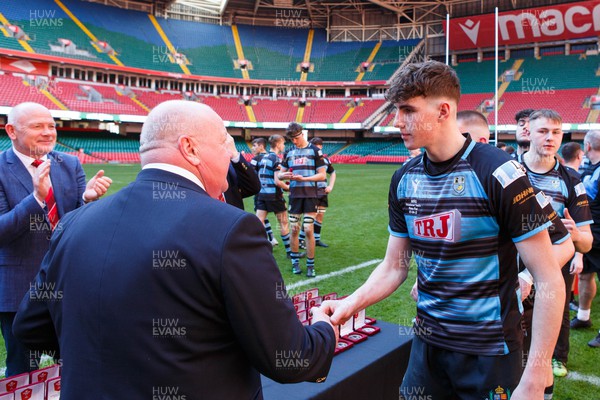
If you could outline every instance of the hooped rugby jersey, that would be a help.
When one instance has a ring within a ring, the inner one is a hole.
[[[583,171],[581,175],[581,179],[586,191],[590,205],[591,212],[594,222],[594,223],[591,227],[594,238],[593,247],[600,246],[600,195],[599,191],[600,179],[600,162],[593,164],[589,164]]]
[[[273,152],[268,153],[261,153],[254,157],[251,163],[255,168],[259,176],[261,187],[260,191],[257,195],[257,199],[269,201],[283,198],[283,190],[275,184],[275,175],[281,163],[281,161],[277,154]]]
[[[564,210],[566,207],[577,226],[589,225],[593,223],[592,216],[589,205],[585,185],[581,182],[577,173],[566,168],[556,160],[553,168],[549,171],[545,173],[537,173],[530,170],[523,158],[524,153],[518,157],[518,161],[525,167],[529,180],[534,187],[544,192],[545,195],[549,197],[552,205],[558,214],[560,218],[564,218]]]
[[[318,171],[326,168],[323,158],[322,151],[315,146],[309,143],[306,147],[302,148],[295,147],[291,150],[285,153],[281,164],[284,169],[291,170],[295,174],[307,177],[315,175]],[[290,180],[290,198],[318,198],[317,182],[307,181],[300,181]]]
[[[335,172],[335,170],[331,162],[328,157],[324,156],[323,155],[323,160],[326,167],[326,175],[330,175]],[[319,196],[325,196],[327,195],[324,190],[328,185],[328,181],[326,180],[322,180],[324,181],[319,181],[317,182],[318,192]]]
[[[391,235],[409,239],[418,269],[418,283],[417,322],[420,329],[415,330],[422,340],[437,347],[464,353],[490,356],[506,354],[520,348],[522,337],[519,306],[520,300],[517,295],[517,251],[514,244],[530,237],[551,226],[548,214],[542,210],[549,204],[544,194],[536,194],[527,177],[525,169],[506,153],[492,146],[476,143],[467,136],[464,148],[452,159],[443,163],[431,163],[425,154],[410,161],[395,173],[392,179],[389,196],[389,230]]]

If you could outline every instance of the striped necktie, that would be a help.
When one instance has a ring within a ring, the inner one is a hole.
[[[53,188],[51,186],[45,200],[46,206],[48,211],[47,214],[48,220],[53,231],[55,229],[59,222],[58,210],[53,192]],[[32,162],[32,165],[36,168],[44,162],[38,159]]]

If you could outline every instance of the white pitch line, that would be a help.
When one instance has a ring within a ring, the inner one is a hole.
[[[572,372],[570,371],[567,377],[567,379],[578,381],[586,382],[596,386],[600,386],[600,377],[593,375],[589,375],[581,374],[577,372]]]
[[[287,290],[291,290],[299,287],[315,283],[329,278],[335,276],[341,275],[379,263],[383,260],[381,259],[372,259],[374,260],[367,261],[357,265],[348,267],[341,270],[335,271],[324,275],[320,275],[314,278],[307,279],[300,281],[294,283],[286,286]]]

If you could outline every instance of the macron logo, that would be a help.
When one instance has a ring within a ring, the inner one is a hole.
[[[481,20],[480,22],[479,20],[476,24],[470,19],[469,19],[465,22],[464,26],[463,24],[458,24],[473,43],[475,45],[477,45],[477,41],[479,28]]]

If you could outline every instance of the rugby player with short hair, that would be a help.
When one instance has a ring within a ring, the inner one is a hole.
[[[359,311],[391,295],[406,279],[413,254],[418,268],[418,298],[416,324],[408,368],[401,387],[400,393],[413,393],[416,388],[435,400],[454,399],[482,400],[498,389],[515,400],[542,398],[547,377],[551,370],[550,358],[560,327],[560,310],[554,304],[564,302],[563,282],[546,228],[552,224],[542,207],[548,200],[535,194],[522,166],[496,147],[477,143],[462,135],[457,125],[456,116],[460,93],[458,77],[451,67],[435,61],[404,65],[393,78],[386,97],[398,108],[394,123],[399,128],[407,149],[424,148],[424,154],[405,163],[392,177],[389,195],[389,238],[385,257],[362,286],[345,299],[324,302],[322,306],[335,324],[343,323]],[[537,282],[543,282],[534,311],[534,332],[529,359],[523,372],[517,267],[517,252],[521,255]],[[536,223],[524,225],[523,220],[536,215]]]
[[[294,144],[294,148],[284,154],[278,179],[290,181],[289,212],[289,217],[291,229],[291,247],[292,273],[297,274],[302,273],[299,262],[299,242],[300,224],[302,224],[306,235],[307,265],[307,277],[316,277],[314,260],[315,252],[314,222],[316,217],[318,200],[318,189],[317,182],[326,180],[326,169],[321,150],[310,144],[302,133],[303,129],[300,124],[293,122],[288,125],[286,134]]]
[[[589,130],[584,139],[584,151],[586,156],[589,161],[589,165],[584,169],[581,178],[587,193],[594,222],[591,227],[593,238],[593,244],[592,248],[588,253],[584,254],[583,261],[583,269],[579,277],[579,309],[576,316],[571,322],[571,329],[587,328],[592,326],[592,322],[590,318],[591,306],[597,291],[595,277],[600,271],[600,195],[599,191],[600,181],[600,131],[596,130]],[[600,348],[600,330],[598,335],[587,344],[591,347]]]
[[[590,250],[592,243],[590,224],[593,223],[585,190],[576,172],[570,171],[561,164],[556,157],[563,139],[562,118],[556,111],[548,109],[539,109],[529,115],[529,133],[530,145],[529,150],[518,156],[518,161],[525,167],[528,176],[533,186],[548,196],[553,207],[570,233],[576,252],[585,253]],[[565,301],[562,305],[563,317],[559,337],[552,357],[553,372],[555,376],[565,376],[568,372],[566,366],[568,360],[569,346],[569,309],[570,293],[574,275],[581,271],[577,263],[572,263],[570,258],[561,268],[564,284]],[[552,385],[549,385],[545,398],[551,398]],[[530,321],[526,321],[526,325],[530,326]]]

